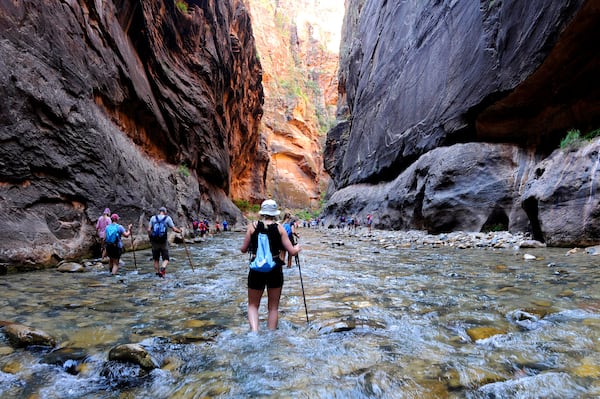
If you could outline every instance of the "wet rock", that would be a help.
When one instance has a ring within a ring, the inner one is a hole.
[[[365,320],[350,318],[343,320],[333,320],[325,323],[318,327],[319,332],[324,334],[329,333],[333,333],[349,331],[361,328],[366,329],[381,329],[385,328],[385,325],[375,320]]]
[[[55,338],[43,331],[34,329],[24,325],[14,323],[4,326],[4,331],[8,338],[11,345],[17,347],[40,346],[53,347],[57,344]]]
[[[64,262],[59,265],[57,269],[60,272],[73,273],[80,272],[84,272],[86,268],[82,265],[78,263],[72,262]]]
[[[586,378],[593,378],[597,379],[600,378],[600,367],[594,359],[588,358],[584,358],[580,365],[579,365],[573,369],[573,374],[579,377]]]
[[[14,352],[14,349],[8,346],[0,346],[0,356],[3,356],[8,355]]]
[[[524,254],[523,257],[524,260],[536,260],[537,258],[536,256],[529,254]]]
[[[526,330],[532,330],[536,329],[540,327],[544,324],[541,319],[543,315],[538,315],[530,311],[518,309],[509,313],[507,316],[507,319],[522,328]]]
[[[536,240],[523,240],[519,245],[520,248],[545,248],[546,246],[546,244]]]
[[[81,348],[62,348],[55,351],[50,352],[43,357],[43,362],[50,364],[57,365],[61,367],[70,374],[75,375],[79,373],[81,363],[87,358],[88,354],[86,350]]]
[[[159,366],[147,350],[138,344],[122,344],[124,345],[119,345],[111,349],[109,353],[109,360],[124,362],[134,363],[147,370],[152,369],[159,368]]]
[[[586,248],[585,251],[588,255],[597,256],[595,255],[600,255],[600,245],[596,245],[596,246]]]
[[[506,334],[507,331],[495,327],[485,326],[480,327],[476,327],[470,328],[466,331],[468,335],[472,341],[476,341],[488,338],[495,335],[499,335]]]
[[[16,361],[10,361],[2,366],[0,369],[2,372],[10,374],[15,374],[22,370],[22,364]]]
[[[453,369],[449,370],[443,374],[441,379],[446,382],[447,386],[451,390],[470,389],[475,388],[492,383],[506,380],[506,377],[493,372],[492,371],[475,368],[475,369],[460,370]]]

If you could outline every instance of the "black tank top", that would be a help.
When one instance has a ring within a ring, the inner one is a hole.
[[[255,230],[252,235],[251,239],[252,247],[252,252],[255,253],[256,251],[258,240],[258,236],[259,232],[267,234],[272,255],[275,259],[275,257],[279,258],[280,251],[284,249],[281,240],[281,235],[278,229],[278,223],[273,223],[266,226],[262,221],[258,221]]]

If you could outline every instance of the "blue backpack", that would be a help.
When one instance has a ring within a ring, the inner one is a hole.
[[[154,242],[159,243],[166,242],[167,238],[167,228],[165,222],[168,216],[165,215],[161,220],[158,215],[155,217],[155,221],[152,227],[152,232],[151,230],[150,239]]]
[[[260,221],[256,229],[258,232],[256,253],[254,259],[250,262],[250,269],[260,272],[268,272],[272,270],[276,265],[271,252],[270,247],[269,239],[263,224]]]
[[[116,244],[118,243],[119,235],[119,225],[117,224],[112,223],[106,227],[105,230],[105,242],[108,244]]]

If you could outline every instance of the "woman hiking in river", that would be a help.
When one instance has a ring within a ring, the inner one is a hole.
[[[268,297],[268,310],[267,327],[271,330],[276,330],[278,323],[278,309],[284,280],[282,266],[285,262],[286,251],[293,256],[298,254],[300,250],[299,245],[292,245],[284,228],[278,223],[276,219],[280,212],[275,201],[266,199],[262,204],[259,213],[262,219],[249,225],[240,249],[242,253],[249,251],[255,253],[258,241],[258,231],[267,231],[271,253],[276,265],[273,269],[267,272],[262,272],[250,269],[248,275],[248,321],[252,331],[259,331],[259,320],[258,311],[263,293],[266,285]]]

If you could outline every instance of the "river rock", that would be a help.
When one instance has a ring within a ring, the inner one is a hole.
[[[476,327],[470,328],[466,331],[471,340],[476,341],[488,338],[495,335],[499,335],[506,334],[507,331],[495,327],[485,326]]]
[[[589,247],[585,249],[585,252],[589,255],[594,255],[592,256],[599,255],[600,255],[600,245],[596,245],[596,246]]]
[[[79,272],[84,272],[86,268],[82,265],[78,263],[74,262],[64,262],[59,265],[57,269],[60,272],[74,273]]]
[[[525,240],[520,243],[519,242],[519,247],[522,248],[545,248],[546,246],[546,244],[536,240]]]
[[[147,370],[158,368],[160,367],[145,348],[138,344],[122,344],[111,349],[108,356],[109,360],[134,363]]]
[[[56,344],[56,339],[43,331],[34,329],[25,325],[13,323],[5,326],[4,331],[8,337],[9,341],[13,346],[17,347],[40,346],[54,347]]]

